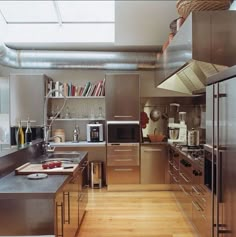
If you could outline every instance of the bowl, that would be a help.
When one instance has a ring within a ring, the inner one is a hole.
[[[172,128],[170,129],[169,130],[169,135],[170,139],[176,140],[177,138],[178,140],[179,132],[179,128]]]
[[[151,142],[162,142],[165,138],[165,136],[161,134],[149,134],[148,136]]]

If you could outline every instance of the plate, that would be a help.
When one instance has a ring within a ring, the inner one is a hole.
[[[48,177],[48,174],[44,173],[35,173],[28,175],[27,178],[30,179],[36,180],[39,179],[43,179]]]

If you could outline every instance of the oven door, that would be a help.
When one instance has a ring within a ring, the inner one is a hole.
[[[123,122],[124,121],[117,122],[109,121],[107,122],[108,130],[107,128],[108,134],[108,143],[139,143],[140,141],[140,127],[139,122],[136,123],[127,121]]]

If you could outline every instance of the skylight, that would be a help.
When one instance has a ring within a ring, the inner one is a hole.
[[[73,23],[86,22],[114,22],[115,18],[115,11],[114,1],[60,1],[62,0],[55,1],[51,0],[45,1],[34,1],[0,1],[0,10],[3,16],[7,23],[47,23],[58,22],[57,16],[59,14],[63,23],[69,22]]]
[[[7,33],[9,36],[14,32],[25,32],[26,30],[31,32],[32,27],[32,32],[36,31],[41,35],[47,35],[47,39],[52,42],[53,38],[52,36],[50,40],[50,34],[59,37],[63,40],[66,36],[66,41],[68,42],[76,40],[76,42],[114,42],[115,38],[115,1],[73,1],[49,0],[39,1],[34,0],[23,1],[17,0],[19,1],[0,1],[0,12],[7,25]],[[23,43],[24,37],[19,35],[19,40]],[[29,35],[25,42],[29,42],[31,37]],[[68,39],[68,36],[73,37],[73,40]],[[50,33],[49,35],[46,29],[50,29]],[[7,35],[5,39],[9,38]],[[54,33],[52,29],[54,29]],[[67,31],[71,30],[71,32]],[[38,38],[39,42],[40,38]]]
[[[0,1],[0,10],[3,16],[7,23],[30,23],[35,22],[33,23],[42,22],[57,22],[57,18],[53,3],[52,1]]]

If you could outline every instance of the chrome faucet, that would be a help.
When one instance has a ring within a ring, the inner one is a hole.
[[[51,138],[49,138],[49,132],[51,128],[52,124],[54,121],[58,116],[61,112],[65,106],[67,99],[64,95],[62,91],[55,89],[49,91],[45,98],[44,107],[44,125],[43,123],[44,129],[44,141],[46,150],[47,152],[48,148],[49,140],[53,139],[53,137]],[[61,108],[60,109],[52,119],[49,125],[47,123],[47,119],[48,101],[49,97],[55,92],[57,92],[63,96],[64,100],[64,102]],[[54,137],[56,137],[55,135]],[[61,140],[61,137],[60,138]]]

